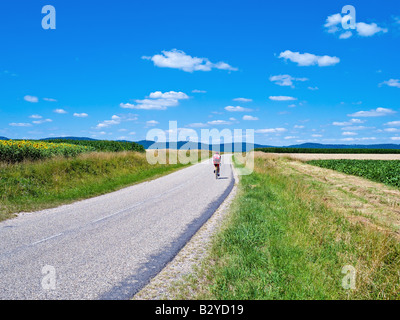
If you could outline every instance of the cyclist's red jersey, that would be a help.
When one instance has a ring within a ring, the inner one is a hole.
[[[218,164],[219,165],[221,161],[221,156],[219,154],[215,154],[213,157],[213,164],[216,165]]]

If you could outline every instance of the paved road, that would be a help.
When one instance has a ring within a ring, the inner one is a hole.
[[[0,299],[129,299],[138,291],[172,259],[191,237],[215,211],[232,189],[234,182],[229,156],[224,156],[220,180],[215,180],[210,162],[197,164],[152,181],[143,183],[105,195],[57,208],[20,216],[0,223]]]

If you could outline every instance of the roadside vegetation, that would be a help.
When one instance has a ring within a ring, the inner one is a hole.
[[[121,152],[95,152],[85,153],[72,157],[57,156],[47,159],[14,163],[0,162],[0,221],[13,217],[15,213],[36,211],[42,209],[50,208],[107,193],[147,180],[156,178],[184,167],[191,164],[178,162],[175,164],[169,163],[169,154],[177,151],[163,151],[166,155],[166,164],[151,164],[147,161],[146,153],[127,151]],[[210,156],[207,150],[206,155],[199,153],[197,158]],[[198,159],[191,159],[192,164]]]
[[[62,143],[71,144],[88,147],[96,151],[103,152],[113,152],[128,151],[145,152],[145,148],[141,145],[134,142],[121,141],[99,140],[82,140],[60,139],[50,139],[49,142],[56,143]]]
[[[232,206],[230,218],[214,240],[210,255],[203,263],[199,271],[178,288],[180,298],[235,300],[252,299],[400,299],[400,274],[398,268],[400,264],[399,221],[394,204],[381,202],[374,198],[376,203],[369,202],[369,197],[375,196],[370,185],[358,189],[359,181],[352,181],[351,190],[342,190],[340,186],[344,185],[348,176],[342,175],[339,187],[337,177],[330,177],[323,169],[272,155],[262,154],[256,157],[254,174],[240,177],[239,192]],[[349,274],[341,273],[349,270],[347,266],[355,269],[355,289],[343,288],[343,283],[349,285]],[[393,212],[393,221],[385,220]],[[313,170],[318,170],[318,175],[313,176]],[[382,198],[388,199],[385,194]]]
[[[56,156],[73,157],[86,152],[96,151],[95,149],[84,145],[80,146],[66,143],[51,143],[39,141],[14,140],[2,141],[0,143],[0,161],[12,163],[20,162],[26,160],[34,161],[49,158]]]
[[[352,148],[337,148],[339,149],[331,148],[296,148],[274,147],[270,147],[266,148],[256,148],[255,151],[259,151],[267,153],[301,153],[324,154],[400,154],[400,149],[371,149],[367,148],[363,149],[357,148],[356,149]]]
[[[336,170],[348,174],[362,177],[391,186],[400,187],[400,162],[396,160],[327,160],[314,160],[307,163],[324,168]]]

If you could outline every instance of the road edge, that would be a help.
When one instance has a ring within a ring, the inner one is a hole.
[[[213,237],[216,235],[230,211],[230,206],[237,193],[239,178],[235,166],[231,162],[231,166],[234,180],[234,184],[232,189],[228,195],[213,214],[192,237],[170,262],[145,286],[137,293],[132,298],[132,300],[174,300],[175,298],[170,290],[176,283],[184,280],[184,278],[195,272],[195,267],[199,266],[201,262],[207,255],[211,246]]]

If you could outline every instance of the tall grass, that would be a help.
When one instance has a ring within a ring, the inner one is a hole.
[[[50,159],[32,162],[28,161],[16,164],[0,163],[0,221],[11,217],[13,213],[31,211],[58,206],[58,205],[107,193],[132,184],[163,175],[185,166],[187,164],[149,164],[144,153],[131,152],[109,153],[95,153],[81,154],[75,158],[58,157]]]
[[[234,203],[232,215],[224,230],[218,235],[214,244],[210,260],[206,262],[203,285],[198,298],[215,299],[399,299],[400,295],[399,279],[400,247],[398,240],[387,234],[358,223],[352,223],[340,213],[325,206],[323,199],[324,195],[318,184],[309,183],[298,174],[282,174],[283,160],[265,159],[257,158],[255,172],[251,175],[241,177],[239,194]],[[346,289],[341,285],[345,275],[341,272],[348,264],[356,269],[356,289]]]

